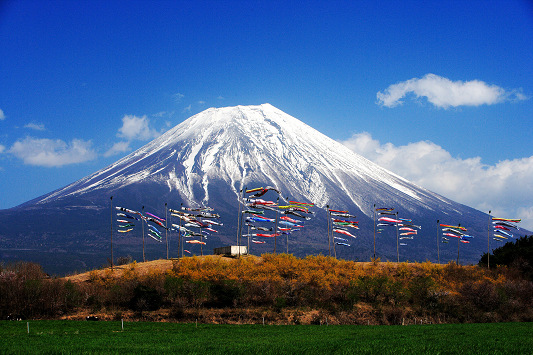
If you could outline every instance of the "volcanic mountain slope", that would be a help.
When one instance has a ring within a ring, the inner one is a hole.
[[[64,188],[30,202],[39,205],[74,197],[82,197],[101,192],[109,193],[136,184],[149,182],[165,186],[169,193],[176,191],[187,204],[209,204],[211,187],[222,182],[229,187],[236,199],[242,187],[256,183],[277,186],[285,195],[313,202],[319,207],[353,204],[367,216],[372,215],[372,204],[401,206],[405,209],[415,211],[421,208],[438,211],[454,205],[452,201],[419,187],[371,162],[301,122],[268,104],[258,106],[211,108],[192,117],[140,149],[106,168],[99,171]]]
[[[165,202],[171,208],[186,206],[212,206],[220,213],[225,224],[217,234],[209,237],[210,247],[235,242],[239,198],[241,189],[270,185],[280,190],[282,197],[316,204],[314,218],[307,222],[303,232],[291,235],[290,251],[298,254],[327,252],[326,207],[347,210],[358,217],[360,229],[350,248],[343,248],[340,255],[347,258],[370,259],[373,247],[373,207],[394,207],[401,217],[414,218],[414,223],[423,225],[422,232],[401,251],[403,259],[436,259],[436,219],[451,224],[463,223],[481,236],[462,249],[465,260],[474,262],[486,248],[487,215],[420,187],[380,167],[312,128],[269,104],[208,109],[188,119],[146,145],[111,165],[70,185],[0,214],[0,218],[14,218],[31,209],[32,213],[51,215],[60,211],[67,218],[86,221],[86,233],[76,228],[76,239],[62,232],[55,241],[61,245],[62,236],[70,241],[70,245],[89,239],[103,247],[109,233],[109,224],[103,225],[109,218],[110,197],[114,196],[113,203],[140,210],[142,206],[165,215]],[[396,260],[396,232],[385,231],[384,235],[378,237],[378,257]],[[458,251],[443,244],[443,260],[451,259]],[[258,252],[271,251],[272,246],[268,244],[257,248]],[[265,195],[265,199],[275,199],[277,194],[270,192]],[[139,240],[123,242],[136,244]],[[0,232],[0,237],[7,238],[6,234]],[[59,233],[56,229],[48,233]],[[20,235],[26,233],[18,229]]]

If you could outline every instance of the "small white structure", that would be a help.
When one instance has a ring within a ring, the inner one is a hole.
[[[236,257],[240,255],[248,255],[247,246],[238,246],[232,245],[234,246],[227,246],[216,248],[214,250],[214,254],[217,255],[222,255],[227,256]]]

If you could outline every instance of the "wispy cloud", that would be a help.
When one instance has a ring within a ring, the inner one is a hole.
[[[173,98],[175,102],[180,102],[185,96],[186,95],[179,93],[175,93],[177,94],[173,94],[172,97]]]
[[[396,146],[390,143],[383,144],[373,138],[370,134],[365,132],[354,135],[343,143],[357,153],[385,168],[417,184],[451,199],[484,211],[492,210],[496,215],[522,218],[524,228],[533,229],[533,176],[533,157],[501,161],[493,165],[484,165],[479,157],[463,159],[452,157],[450,153],[441,147],[430,141],[423,141],[412,143],[402,146]]]
[[[154,129],[150,128],[149,124],[150,122],[146,115],[140,117],[133,115],[125,115],[122,119],[123,124],[119,129],[117,136],[124,138],[128,140],[143,140],[143,141],[155,138],[161,134]]]
[[[415,78],[391,85],[382,92],[377,93],[378,104],[387,107],[393,107],[403,104],[402,99],[412,93],[416,98],[424,97],[432,104],[437,107],[446,109],[450,107],[490,105],[500,103],[506,101],[521,101],[529,98],[519,89],[508,91],[498,86],[489,84],[479,80],[465,81],[455,81],[433,74],[428,74],[421,78]]]
[[[130,142],[125,141],[121,141],[116,143],[108,150],[108,151],[104,153],[104,157],[108,157],[127,152],[131,149],[130,146]]]
[[[45,129],[45,128],[44,124],[40,123],[36,123],[32,122],[25,125],[24,124],[24,128],[26,128],[40,131],[44,131]]]
[[[20,140],[15,142],[8,152],[12,154],[16,157],[23,160],[25,164],[46,167],[58,167],[66,165],[80,163],[94,159],[98,156],[92,148],[92,142],[77,139],[73,139],[69,144],[61,140],[43,139],[38,139],[27,136],[24,140]]]
[[[170,117],[174,114],[174,111],[161,111],[155,114],[150,115],[155,118]]]
[[[189,112],[189,114],[192,110],[192,105],[190,105],[188,106],[183,109],[183,112]]]
[[[4,120],[6,117],[2,109],[0,109],[0,120]]]
[[[5,146],[0,144],[0,154],[4,152],[5,150]]]

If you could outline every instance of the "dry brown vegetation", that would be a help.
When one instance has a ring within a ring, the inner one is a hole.
[[[506,267],[490,270],[476,266],[458,266],[454,264],[369,262],[362,263],[319,256],[300,258],[285,254],[276,255],[266,254],[261,257],[224,258],[219,256],[187,257],[180,260],[159,260],[103,269],[59,279],[39,279],[39,267],[26,264],[0,270],[0,313],[2,318],[15,314],[24,317],[80,319],[91,313],[105,319],[138,319],[164,321],[196,321],[211,323],[254,323],[303,324],[389,324],[469,322],[532,321],[533,317],[533,283],[522,277],[518,271]],[[54,292],[58,297],[51,297],[49,292]]]

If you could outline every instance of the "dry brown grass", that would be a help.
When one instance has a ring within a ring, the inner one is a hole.
[[[63,317],[80,319],[91,313],[103,319],[198,321],[208,323],[262,323],[264,317],[269,324],[319,324],[325,321],[332,324],[411,324],[412,319],[425,319],[430,322],[515,321],[529,321],[533,319],[532,301],[533,283],[516,277],[505,268],[494,270],[473,266],[458,266],[453,263],[443,265],[430,263],[361,262],[346,261],[320,255],[300,258],[285,254],[265,254],[260,257],[249,256],[236,259],[219,256],[187,257],[177,260],[156,260],[101,269],[59,279],[44,279],[27,267],[10,273],[6,272],[0,282],[0,315],[22,314],[28,317]]]
[[[125,273],[130,273],[133,271],[139,276],[145,276],[151,273],[165,273],[170,270],[172,270],[174,264],[178,259],[161,259],[143,262],[135,262],[124,265],[114,266],[113,270],[109,267],[94,270],[74,275],[67,276],[63,278],[66,282],[68,280],[77,283],[86,282],[94,278],[117,279],[124,277]],[[195,256],[196,259],[204,261],[232,262],[236,259],[217,255],[207,255],[205,256]],[[261,260],[261,257],[250,255],[241,258],[251,259],[255,261]],[[185,257],[185,259],[191,258],[193,257]]]

